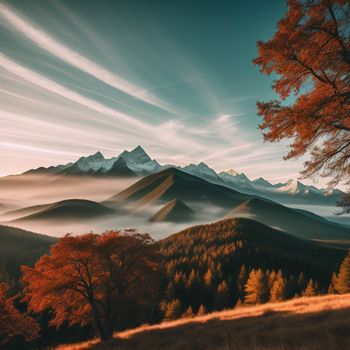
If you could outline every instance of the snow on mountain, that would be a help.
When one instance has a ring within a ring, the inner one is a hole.
[[[157,161],[151,159],[141,146],[138,146],[131,151],[124,151],[118,156],[106,159],[100,151],[96,152],[95,154],[80,158],[74,163],[69,163],[65,165],[61,165],[54,167],[33,169],[25,173],[47,173],[58,174],[81,175],[94,175],[99,176],[103,175],[112,176],[130,176],[150,174],[161,170],[161,167]]]
[[[295,179],[290,179],[284,184],[280,184],[276,186],[275,187],[275,191],[280,192],[288,193],[293,195],[298,194],[308,195],[309,194],[321,195],[325,195],[326,192],[327,191],[323,189],[319,189],[314,186],[308,186],[303,184],[299,181]]]
[[[238,187],[242,187],[246,189],[254,189],[254,188],[251,182],[247,176],[243,173],[239,173],[235,171],[231,169],[227,171],[223,171],[218,174],[219,176],[225,183],[230,184],[235,186],[235,190]]]
[[[131,151],[128,151],[126,150],[121,153],[119,157],[121,157],[127,162],[132,162],[138,164],[143,164],[148,162],[152,160],[140,145]]]
[[[275,185],[274,185],[269,182],[268,181],[261,177],[258,178],[251,181],[254,187],[259,188],[272,188],[277,186]]]
[[[307,188],[307,187],[297,180],[293,179],[290,179],[284,184],[280,187],[279,186],[276,190],[280,192],[285,192],[293,194],[300,193],[304,193],[309,190]]]
[[[219,177],[217,173],[211,168],[206,164],[202,162],[198,163],[197,165],[192,163],[184,167],[180,168],[182,170],[186,172],[199,177],[210,178],[217,180],[219,180]]]
[[[221,173],[225,173],[232,176],[236,176],[240,174],[239,173],[233,169],[230,169],[224,172]]]
[[[175,167],[178,169],[211,182],[229,187],[242,192],[261,196],[275,200],[288,198],[311,199],[318,199],[323,198],[335,202],[343,193],[339,190],[318,189],[314,186],[308,186],[295,179],[289,180],[285,183],[272,184],[262,177],[251,180],[243,173],[239,173],[233,169],[218,173],[203,162],[196,164],[192,163],[183,167],[171,165],[167,165],[161,166],[155,159],[151,159],[141,146],[137,146],[136,148],[130,151],[125,150],[120,155],[107,159],[103,155],[100,151],[92,155],[80,158],[74,163],[45,168],[43,167],[25,172],[30,173],[69,174],[74,175],[109,176],[133,176],[137,175],[142,176],[154,173],[169,167]]]
[[[161,170],[161,166],[156,160],[152,160],[149,156],[144,150],[141,146],[137,146],[136,148],[131,151],[124,150],[119,156],[110,158],[106,160],[103,166],[104,173],[107,173],[114,165],[116,161],[121,158],[125,161],[129,169],[137,173],[144,174],[148,174],[156,172]]]
[[[151,159],[141,146],[137,146],[134,150],[130,151],[125,151],[118,157],[122,157],[125,161],[130,169],[136,172],[142,173],[151,173],[159,171],[161,167],[157,161]]]
[[[320,189],[314,186],[305,185],[296,179],[291,179],[284,183],[272,184],[263,178],[261,177],[252,181],[243,173],[238,173],[231,170],[221,172],[218,174],[226,186],[228,186],[236,190],[250,194],[254,194],[274,200],[288,201],[293,199],[297,200],[307,200],[316,203],[322,203],[326,201],[330,201],[329,203],[335,204],[342,194],[341,190],[335,189],[336,190]]]
[[[82,157],[76,162],[72,165],[74,166],[82,171],[88,171],[92,170],[96,171],[100,169],[103,165],[105,161],[104,157],[100,151],[99,151],[93,155],[88,156],[86,157]]]

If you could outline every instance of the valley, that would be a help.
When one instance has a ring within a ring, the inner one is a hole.
[[[325,240],[346,240],[350,238],[349,229],[346,225],[346,218],[330,215],[336,211],[336,203],[341,197],[341,192],[337,190],[329,191],[304,185],[297,181],[291,180],[285,184],[272,184],[262,178],[250,181],[245,175],[231,170],[217,173],[203,162],[182,167],[161,164],[147,154],[140,145],[130,151],[123,151],[120,155],[107,159],[99,152],[87,157],[82,157],[73,163],[29,170],[23,174],[1,178],[0,185],[1,192],[0,223],[54,236],[61,236],[68,232],[81,233],[93,230],[98,232],[119,228],[134,228],[151,233],[154,238],[159,239],[185,228],[190,224],[202,224],[230,217],[248,217],[301,238]],[[316,209],[322,215],[316,215],[302,208]],[[19,188],[22,196],[16,201]]]

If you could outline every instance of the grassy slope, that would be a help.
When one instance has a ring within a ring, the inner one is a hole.
[[[155,349],[175,350],[179,349],[222,350],[298,350],[338,350],[350,348],[350,294],[345,295],[331,295],[318,297],[294,299],[286,302],[256,306],[242,307],[231,310],[213,313],[203,316],[190,319],[183,319],[151,326],[146,325],[135,329],[121,332],[116,334],[114,339],[107,343],[100,343],[96,340],[74,345],[61,346],[56,350],[81,350],[85,349],[98,350],[144,350]]]

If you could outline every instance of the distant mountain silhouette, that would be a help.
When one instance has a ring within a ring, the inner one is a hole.
[[[222,186],[217,185],[182,171],[175,168],[169,168],[158,173],[150,175],[142,179],[123,191],[110,198],[108,202],[126,201],[131,202],[137,207],[153,203],[165,203],[175,198],[179,200],[190,204],[194,202],[202,204],[215,206],[223,208],[228,208],[237,205],[252,197]]]
[[[45,205],[45,209],[42,209],[42,206],[36,206],[40,209],[35,212],[28,215],[23,216],[12,221],[13,222],[31,221],[44,220],[59,220],[82,219],[87,220],[108,215],[115,213],[115,210],[107,207],[99,203],[93,201],[78,199],[72,199],[70,200],[65,200],[55,203],[49,205]],[[33,207],[27,208],[21,210],[28,211],[33,209]]]
[[[246,217],[262,223],[269,226],[285,231],[297,237],[308,239],[331,239],[335,240],[340,239],[350,239],[350,229],[338,224],[329,221],[313,213],[307,211],[289,208],[272,201],[256,198],[248,200],[234,208],[224,217],[229,218]]]
[[[45,174],[68,175],[91,176],[101,177],[105,176],[112,177],[124,177],[145,176],[156,173],[167,168],[176,168],[187,173],[201,178],[212,183],[227,187],[242,193],[266,198],[283,203],[290,203],[304,205],[335,205],[341,199],[343,192],[337,189],[324,189],[313,186],[303,184],[295,179],[291,179],[284,183],[273,184],[262,177],[252,180],[247,177],[244,173],[239,173],[233,169],[222,171],[218,173],[203,162],[196,164],[192,163],[183,167],[172,165],[160,165],[156,160],[151,158],[140,145],[130,151],[126,150],[118,155],[109,159],[105,158],[101,152],[99,151],[94,154],[80,158],[75,162],[46,168],[42,167],[25,172],[24,174]]]
[[[173,222],[185,222],[193,220],[194,212],[191,208],[181,201],[176,199],[174,199],[167,203],[148,220],[154,222],[160,222],[164,221]]]
[[[9,211],[6,212],[2,214],[5,218],[13,220],[22,217],[37,213],[46,209],[55,203],[51,203],[49,204],[44,204],[26,207]]]
[[[137,174],[129,168],[126,161],[121,157],[115,161],[110,169],[106,172],[104,172],[102,168],[96,172],[96,175],[101,175],[117,177],[133,177],[137,176]]]
[[[100,151],[99,151],[92,155],[81,157],[76,162],[46,168],[42,167],[35,169],[31,169],[23,174],[45,174],[68,175],[91,176],[133,177],[137,175],[144,176],[159,171],[161,167],[156,160],[151,159],[141,146],[138,146],[131,151],[124,151],[118,156],[106,159]]]

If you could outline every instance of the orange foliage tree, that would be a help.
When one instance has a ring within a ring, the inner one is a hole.
[[[34,339],[38,336],[39,332],[39,327],[37,323],[31,317],[26,314],[22,314],[16,309],[14,305],[14,301],[15,297],[8,298],[7,294],[9,287],[4,283],[0,283],[0,347],[5,346],[15,337],[24,337],[25,341],[30,341]]]
[[[254,61],[267,76],[274,72],[277,77],[272,86],[279,98],[273,101],[257,103],[259,115],[263,117],[263,122],[260,126],[264,133],[265,140],[273,142],[286,138],[292,139],[290,152],[284,157],[287,159],[300,156],[310,152],[311,158],[306,162],[302,173],[305,177],[317,174],[333,177],[329,185],[336,185],[340,181],[349,178],[350,170],[350,11],[349,0],[288,0],[288,13],[278,22],[278,30],[271,39],[265,42],[258,41],[258,56]],[[283,100],[294,95],[293,102],[288,104]]]
[[[141,234],[133,232],[107,232],[101,235],[91,233],[78,236],[67,235],[51,248],[50,255],[43,255],[33,268],[22,265],[23,279],[27,284],[25,291],[25,298],[31,310],[38,312],[50,309],[54,312],[51,325],[59,327],[66,320],[70,325],[77,324],[94,324],[102,340],[111,338],[115,329],[120,305],[131,300],[139,302],[152,299],[157,290],[159,256],[157,248],[148,234]]]

